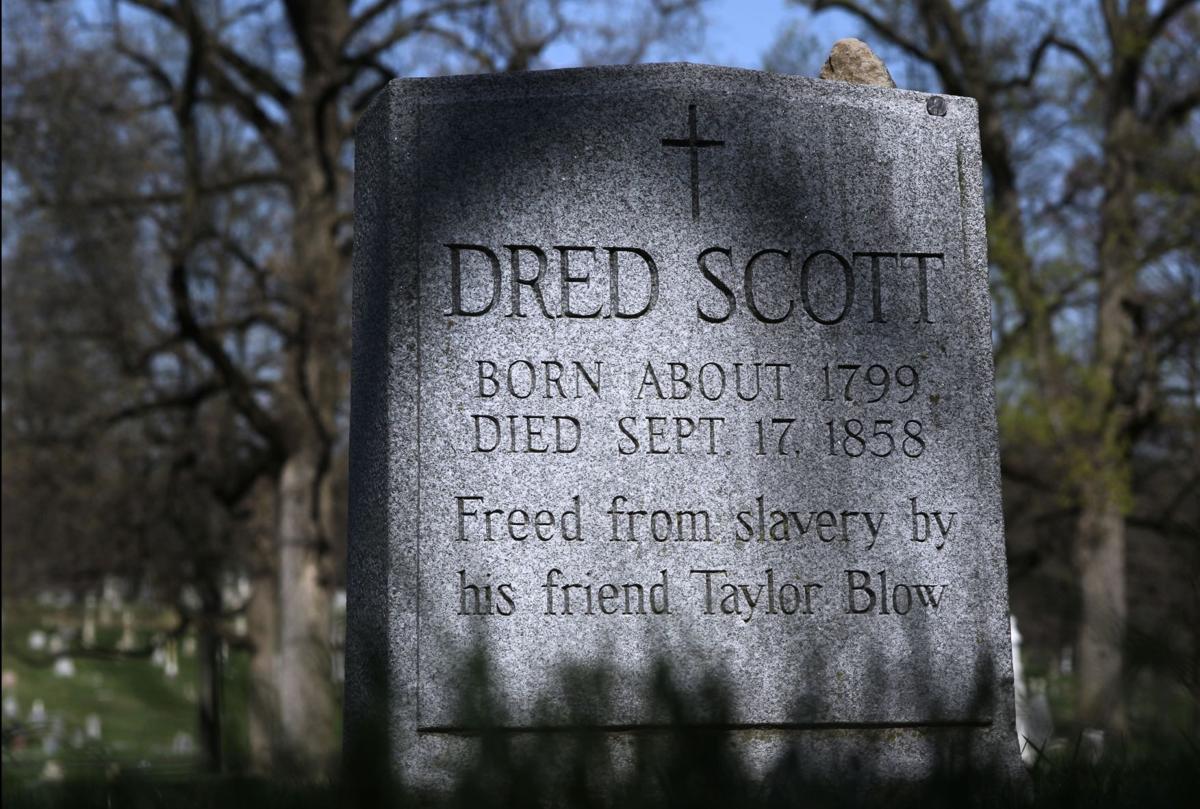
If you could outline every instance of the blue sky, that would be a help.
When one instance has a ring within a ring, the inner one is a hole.
[[[858,30],[857,24],[842,12],[827,12],[814,16],[806,9],[785,0],[710,0],[707,10],[708,21],[704,60],[723,65],[752,68],[761,68],[763,54],[768,50],[781,31],[794,21],[802,21],[810,33],[814,35],[824,52],[839,38],[854,35]]]
[[[648,61],[674,61],[682,59],[695,62],[756,69],[763,67],[763,57],[784,30],[798,22],[812,37],[821,53],[813,55],[810,72],[814,74],[833,42],[840,38],[855,35],[860,29],[859,23],[843,12],[832,11],[813,16],[805,7],[787,0],[706,0],[703,6],[706,23],[703,44],[693,52],[672,54],[666,58],[661,54],[652,52]],[[544,67],[564,67],[576,64],[578,53],[571,43],[561,42],[551,46],[545,57]],[[604,4],[596,1],[595,8],[603,14]]]

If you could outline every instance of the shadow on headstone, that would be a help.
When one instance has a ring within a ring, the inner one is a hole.
[[[907,727],[839,726],[807,720],[821,703],[817,689],[804,689],[802,676],[790,677],[786,685],[801,689],[796,702],[806,720],[779,727],[750,727],[734,724],[728,674],[685,672],[658,660],[643,687],[649,710],[645,724],[618,727],[604,722],[612,714],[614,667],[566,666],[554,693],[539,700],[535,721],[517,728],[486,653],[478,648],[461,665],[454,729],[433,733],[455,738],[454,754],[440,758],[441,765],[452,761],[444,788],[421,792],[406,789],[388,776],[391,752],[383,715],[369,733],[358,727],[359,747],[346,750],[344,779],[348,806],[402,805],[408,801],[466,807],[537,806],[810,806],[1015,806],[1030,798],[1028,783],[989,765],[988,750],[975,748],[979,725],[932,721]],[[991,667],[981,658],[970,716],[989,716],[994,698]],[[765,771],[755,772],[744,752],[758,743],[780,750]],[[867,688],[886,688],[884,673],[877,668],[866,671]],[[919,710],[931,718],[946,715],[933,697]],[[916,757],[931,764],[917,776],[902,765]],[[871,764],[880,760],[897,762],[894,776]],[[916,663],[932,677],[933,663]]]

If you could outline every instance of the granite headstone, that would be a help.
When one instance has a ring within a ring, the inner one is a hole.
[[[483,658],[504,707],[503,728],[515,734],[570,725],[564,672],[583,666],[606,669],[612,690],[588,723],[615,738],[661,725],[647,685],[662,664],[684,691],[712,677],[726,691],[729,732],[746,759],[764,772],[791,749],[826,768],[854,764],[863,773],[920,777],[952,747],[1002,771],[1017,761],[976,103],[969,99],[685,64],[393,81],[360,124],[357,143],[346,705],[347,747],[385,721],[396,771],[413,782],[437,781],[470,749],[475,720],[462,710],[472,662]]]

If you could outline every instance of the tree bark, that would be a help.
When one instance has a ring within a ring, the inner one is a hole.
[[[317,454],[307,450],[294,453],[285,462],[280,475],[278,512],[279,560],[280,651],[277,682],[282,763],[309,773],[325,773],[333,763],[338,750],[334,730],[337,707],[332,687],[330,648],[331,596],[328,571],[328,548],[319,519],[321,488],[327,484]]]
[[[1078,718],[1085,726],[1104,728],[1119,733],[1126,731],[1123,688],[1123,646],[1127,614],[1125,568],[1125,520],[1119,497],[1115,496],[1103,477],[1099,475],[1084,486],[1081,496],[1081,512],[1077,526],[1075,562],[1080,579],[1081,607],[1078,641]]]
[[[198,661],[200,690],[198,700],[199,728],[206,769],[211,773],[220,774],[224,769],[222,709],[223,667],[221,648],[221,636],[218,630],[221,608],[220,592],[216,587],[213,593],[206,594],[203,614],[198,626]]]
[[[1123,688],[1124,644],[1127,612],[1125,578],[1125,513],[1129,496],[1129,429],[1136,392],[1128,377],[1137,329],[1130,312],[1138,275],[1137,156],[1142,132],[1136,115],[1137,79],[1144,50],[1122,47],[1126,29],[1143,23],[1132,9],[1128,20],[1110,23],[1114,61],[1105,91],[1104,140],[1104,182],[1097,235],[1099,278],[1094,345],[1093,374],[1098,383],[1085,403],[1091,428],[1087,434],[1091,468],[1080,485],[1081,514],[1076,539],[1076,559],[1081,587],[1082,610],[1079,634],[1079,718],[1083,723],[1122,734],[1127,730]]]
[[[271,533],[261,532],[259,539],[259,555],[266,557],[258,568],[252,584],[252,594],[247,607],[247,626],[252,649],[249,670],[248,724],[250,771],[265,776],[273,771],[276,760],[275,749],[279,726],[279,713],[275,681],[278,650],[278,590],[274,563],[274,538]]]

